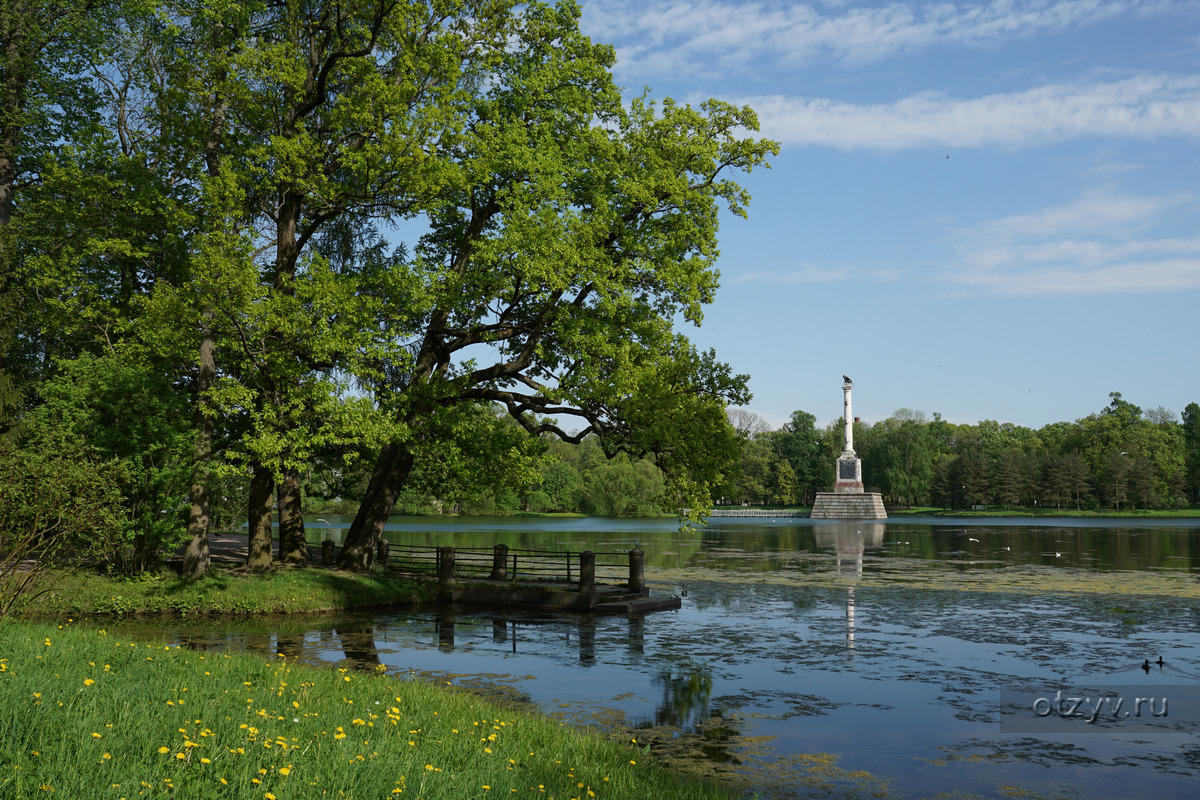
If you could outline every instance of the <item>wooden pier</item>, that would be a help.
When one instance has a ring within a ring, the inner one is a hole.
[[[510,606],[560,611],[617,613],[635,616],[662,610],[673,610],[681,607],[681,597],[650,597],[644,578],[644,552],[639,548],[624,552],[518,550],[499,543],[489,550],[393,545],[382,539],[375,553],[376,563],[417,578],[437,582],[451,602],[495,606]],[[327,539],[322,545],[322,563],[330,564],[334,561],[335,543]]]

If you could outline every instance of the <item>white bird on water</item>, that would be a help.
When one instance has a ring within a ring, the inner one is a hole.
[[[969,537],[968,541],[972,542],[976,542],[977,543],[981,541],[977,539]]]

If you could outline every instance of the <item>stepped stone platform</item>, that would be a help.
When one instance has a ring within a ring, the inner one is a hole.
[[[886,519],[887,515],[880,493],[817,493],[810,519]]]

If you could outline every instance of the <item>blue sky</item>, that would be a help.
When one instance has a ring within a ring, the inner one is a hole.
[[[777,426],[798,408],[826,423],[841,415],[841,375],[855,379],[854,413],[874,422],[905,406],[961,423],[991,419],[1035,428],[1099,411],[1113,390],[1146,409],[1161,406],[1178,414],[1200,391],[1200,1],[1012,0],[991,3],[739,2],[732,0],[583,0],[583,31],[618,50],[617,79],[631,97],[643,91],[695,104],[710,96],[754,107],[765,135],[783,144],[772,167],[742,180],[754,196],[748,221],[728,216],[721,222],[721,291],[691,339],[751,376],[752,410]]]

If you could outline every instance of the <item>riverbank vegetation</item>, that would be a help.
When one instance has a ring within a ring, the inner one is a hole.
[[[268,574],[218,568],[201,578],[185,578],[169,569],[128,577],[108,575],[89,569],[57,569],[39,570],[30,584],[11,597],[10,611],[16,615],[60,618],[100,614],[165,614],[180,615],[310,613],[411,605],[437,600],[436,588],[432,583],[403,577],[382,570],[369,573],[324,569],[280,569]]]
[[[376,674],[308,667],[283,658],[266,659],[247,653],[194,650],[118,637],[98,628],[7,621],[0,626],[0,799],[45,796],[103,798],[168,796],[273,800],[310,797],[535,798],[717,798],[733,796],[722,788],[669,773],[632,742],[614,743],[543,717],[499,707],[452,688]]]
[[[1159,406],[1146,411],[1113,391],[1106,406],[1082,419],[1050,424],[1037,430],[993,421],[961,426],[905,408],[879,423],[854,422],[854,448],[862,463],[864,485],[882,493],[889,507],[928,507],[953,511],[1033,510],[1045,513],[1108,511],[1134,513],[1186,509],[1200,502],[1200,405],[1191,402],[1180,416]],[[731,415],[742,437],[741,467],[724,486],[721,501],[809,505],[815,493],[833,485],[835,461],[845,442],[841,420],[818,430],[813,415],[797,410],[789,423],[774,431],[755,415],[738,410]]]

